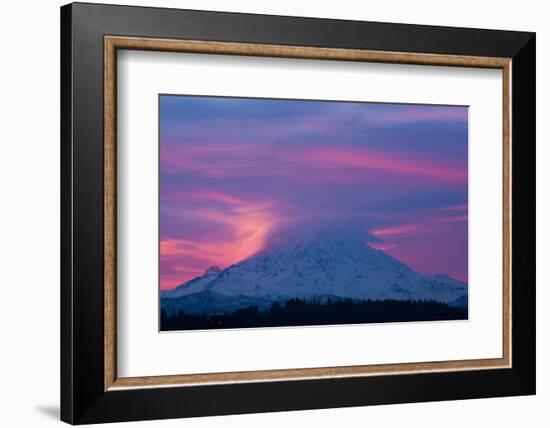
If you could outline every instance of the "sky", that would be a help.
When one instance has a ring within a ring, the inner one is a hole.
[[[211,266],[227,267],[259,251],[271,237],[284,230],[330,224],[351,225],[364,231],[366,244],[386,252],[417,271],[426,274],[445,274],[467,283],[468,225],[468,111],[467,107],[345,102],[160,95],[160,289],[170,289],[204,273]]]

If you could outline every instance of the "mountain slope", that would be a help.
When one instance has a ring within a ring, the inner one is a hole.
[[[177,298],[199,292],[203,291],[206,285],[216,278],[222,271],[219,267],[213,266],[206,270],[206,272],[201,276],[193,279],[173,289],[169,290],[162,291],[161,297],[166,298]]]
[[[432,300],[447,303],[467,300],[467,285],[444,275],[429,276],[418,273],[384,252],[366,245],[362,236],[353,232],[334,229],[325,229],[304,234],[285,233],[270,241],[263,250],[244,260],[223,270],[210,269],[202,276],[189,281],[174,289],[161,293],[162,307],[169,310],[183,309],[187,312],[202,312],[231,310],[253,304],[263,307],[274,301],[287,300],[291,298],[322,299],[327,297],[361,299]]]

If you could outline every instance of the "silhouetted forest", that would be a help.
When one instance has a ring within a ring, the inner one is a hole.
[[[275,302],[267,309],[261,309],[256,306],[252,306],[221,314],[188,314],[181,310],[170,314],[165,309],[161,310],[161,331],[258,327],[293,326],[372,323],[447,320],[462,320],[468,318],[468,308],[454,307],[434,301],[370,300],[355,301],[350,299],[327,300],[323,302],[319,301],[308,301],[301,299],[291,299],[283,303]]]

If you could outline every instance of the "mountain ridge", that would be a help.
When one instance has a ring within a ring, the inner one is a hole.
[[[325,299],[329,298],[363,300],[431,300],[448,304],[467,305],[467,285],[446,275],[422,275],[381,250],[376,249],[365,243],[365,236],[348,231],[331,229],[309,232],[305,234],[281,234],[271,239],[263,249],[241,261],[222,269],[211,267],[202,276],[194,278],[171,290],[161,291],[161,307],[171,311],[183,310],[190,313],[224,312],[252,305],[264,307],[275,301],[282,301],[294,298],[311,299]]]

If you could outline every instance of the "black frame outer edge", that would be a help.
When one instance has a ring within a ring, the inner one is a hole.
[[[536,180],[536,37],[533,33],[528,41],[517,54],[513,56],[512,67],[512,196],[512,345],[513,370],[520,376],[526,387],[534,394],[536,389]]]
[[[60,89],[60,101],[61,111],[60,132],[61,136],[60,159],[61,170],[60,175],[60,218],[61,222],[60,227],[61,234],[60,241],[60,271],[61,283],[60,322],[61,326],[60,372],[61,376],[60,399],[61,404],[60,413],[61,420],[68,422],[74,422],[73,411],[74,403],[73,399],[72,332],[73,305],[72,296],[72,206],[72,95],[72,9],[68,7],[62,7],[60,13],[61,32],[60,43],[61,60],[60,67],[61,76]]]
[[[535,394],[535,35],[531,33],[257,15],[74,3],[61,8],[61,420],[76,424],[340,407]],[[158,388],[104,392],[103,387],[103,40],[104,34],[114,35],[334,47],[428,53],[508,57],[513,58],[512,108],[513,222],[513,308],[513,368],[506,369],[347,378],[283,381],[205,386]]]

